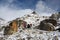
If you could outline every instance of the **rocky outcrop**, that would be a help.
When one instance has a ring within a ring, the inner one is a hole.
[[[18,20],[18,27],[21,27],[21,25],[25,28],[26,28],[27,22],[26,22],[22,20]]]
[[[8,25],[10,26],[6,26],[4,30],[4,35],[10,35],[16,32],[17,32],[18,28],[17,22],[18,21],[14,20]]]
[[[5,27],[4,31],[4,35],[11,35],[12,33],[12,31],[10,27],[8,26],[6,27]]]
[[[58,20],[60,17],[60,12],[53,14],[49,17],[52,19]]]
[[[18,31],[18,28],[22,29],[26,28],[27,24],[26,26],[27,23],[25,21],[21,20],[14,20],[10,22],[9,25],[10,26],[6,26],[4,32],[5,35],[9,35],[14,33]]]
[[[52,19],[53,19],[57,20],[58,18],[58,14],[53,14],[49,17]]]
[[[57,26],[57,21],[53,19],[46,19],[42,21],[41,20],[39,27],[38,25],[38,29],[49,31],[51,31],[55,30],[54,27]]]
[[[37,14],[34,10],[32,13],[33,14]]]

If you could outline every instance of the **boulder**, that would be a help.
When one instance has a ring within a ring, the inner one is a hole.
[[[46,19],[40,22],[47,23],[51,23],[55,26],[57,26],[57,21],[53,19]]]
[[[38,25],[38,29],[49,31],[54,31],[55,29],[53,28],[57,25],[57,21],[53,19],[46,19],[42,21],[41,20],[39,27]]]
[[[10,26],[6,26],[4,30],[4,35],[10,35],[18,31],[18,25],[16,20],[14,20],[8,25]]]
[[[4,31],[4,35],[11,35],[12,33],[11,29],[8,25],[7,27],[5,27]]]

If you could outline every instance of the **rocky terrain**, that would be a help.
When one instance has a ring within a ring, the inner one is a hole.
[[[26,29],[24,30],[20,30],[17,32],[13,34],[8,37],[6,37],[8,38],[4,40],[60,40],[60,32],[56,31],[44,31],[36,29]]]
[[[55,31],[49,29],[49,31],[37,29],[37,27],[41,27],[39,26],[42,21],[46,19],[49,19],[49,17],[48,15],[48,17],[46,16],[41,16],[38,14],[34,12],[30,13],[32,14],[27,14],[19,18],[13,19],[17,21],[17,23],[20,22],[20,25],[23,21],[25,23],[26,22],[28,24],[32,24],[31,28],[27,28],[27,25],[26,28],[22,28],[20,27],[22,26],[18,27],[17,32],[14,33],[10,35],[4,35],[4,33],[6,26],[10,26],[9,27],[11,26],[10,30],[11,29],[10,31],[8,30],[10,32],[13,32],[11,31],[12,29],[11,30],[12,27],[11,23],[13,23],[13,26],[16,26],[15,22],[11,21],[7,22],[4,26],[3,24],[3,27],[0,28],[2,28],[0,32],[0,40],[60,40],[60,32],[59,31],[60,29],[59,30],[55,30]],[[50,26],[53,27],[56,27],[53,29],[57,29],[60,28],[60,22],[59,18],[58,20],[56,19],[57,25],[56,22],[54,26],[53,24],[55,23],[50,23],[49,20],[47,24],[49,23],[48,27],[47,25],[46,25],[43,23],[46,27],[47,26],[47,28],[45,27],[43,27],[47,29],[50,27]],[[50,17],[51,18],[55,20],[55,17],[51,17],[53,16]],[[57,17],[55,14],[56,18],[58,18]],[[52,24],[52,26],[50,25]],[[19,20],[20,20],[21,21],[19,21]],[[58,26],[55,26],[56,25]],[[15,29],[16,29],[16,28],[15,27]],[[6,32],[7,32],[8,31],[6,31]]]

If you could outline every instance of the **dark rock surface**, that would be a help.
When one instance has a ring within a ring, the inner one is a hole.
[[[46,19],[42,21],[41,20],[39,27],[38,25],[38,29],[49,31],[51,31],[55,30],[54,27],[57,26],[57,21],[53,19]]]

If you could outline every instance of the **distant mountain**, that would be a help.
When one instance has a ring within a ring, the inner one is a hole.
[[[0,18],[0,20],[5,21],[4,19]]]
[[[5,20],[2,18],[0,18],[0,26],[3,26],[5,24]]]

